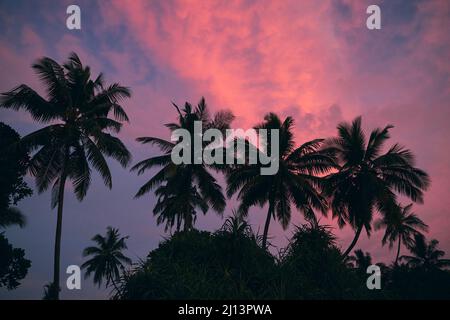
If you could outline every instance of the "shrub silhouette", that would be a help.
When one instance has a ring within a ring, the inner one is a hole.
[[[224,228],[215,233],[195,230],[177,232],[169,239],[162,242],[159,247],[151,252],[146,261],[141,263],[134,271],[125,275],[123,279],[120,298],[129,299],[246,299],[269,298],[269,285],[276,272],[275,258],[258,246],[256,239],[252,232],[233,233]]]

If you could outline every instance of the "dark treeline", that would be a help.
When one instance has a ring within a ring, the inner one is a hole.
[[[146,260],[139,263],[129,270],[124,272],[119,281],[120,285],[113,295],[114,299],[450,299],[450,273],[441,269],[445,261],[435,257],[443,253],[431,244],[426,244],[429,253],[420,252],[421,242],[412,248],[413,257],[402,257],[401,263],[389,265],[378,264],[381,270],[381,290],[369,290],[366,285],[367,277],[366,268],[372,264],[370,255],[359,250],[344,260],[329,227],[316,224],[307,224],[296,227],[286,248],[277,257],[261,247],[261,238],[254,234],[247,222],[238,217],[232,216],[226,220],[222,228],[213,233],[195,230],[177,232],[149,254]]]
[[[175,232],[148,255],[147,259],[135,264],[121,252],[126,249],[126,237],[122,237],[117,229],[109,228],[105,236],[98,234],[92,239],[96,245],[85,249],[83,255],[88,259],[82,266],[95,283],[112,287],[112,297],[119,299],[348,299],[381,299],[450,298],[450,262],[438,248],[438,241],[424,238],[429,227],[413,211],[413,203],[422,203],[424,194],[431,182],[427,173],[416,166],[413,153],[399,144],[387,144],[393,125],[375,129],[366,135],[360,118],[338,124],[336,137],[312,140],[297,146],[294,134],[294,118],[281,119],[276,113],[267,113],[255,129],[277,129],[279,133],[279,170],[273,175],[261,175],[262,164],[194,164],[195,151],[191,153],[191,164],[174,164],[170,157],[177,143],[156,137],[139,137],[138,142],[159,146],[162,154],[137,162],[130,170],[142,174],[156,167],[160,169],[136,192],[136,198],[153,191],[157,199],[153,211],[158,223]],[[24,216],[14,205],[32,192],[22,179],[26,171],[35,178],[38,193],[52,189],[52,208],[57,208],[57,223],[54,248],[53,279],[45,288],[45,299],[58,299],[60,290],[61,227],[63,218],[65,187],[67,183],[72,183],[76,198],[83,200],[90,186],[92,168],[99,173],[107,187],[112,188],[112,176],[105,157],[113,158],[126,168],[131,162],[131,154],[118,136],[124,123],[130,121],[121,101],[131,97],[130,89],[117,83],[107,85],[102,74],[92,79],[90,70],[74,52],[63,65],[47,57],[37,61],[33,67],[46,89],[46,98],[24,84],[2,94],[0,104],[2,108],[28,111],[35,121],[44,125],[41,129],[20,138],[14,130],[2,124],[1,157],[1,200],[0,227],[25,224]],[[170,131],[185,129],[194,137],[194,122],[201,121],[203,130],[216,129],[223,133],[230,128],[235,116],[229,111],[209,112],[205,99],[194,106],[187,102],[183,107],[173,104],[176,121],[165,125]],[[370,254],[354,249],[363,230],[369,237],[374,228],[385,230],[382,244],[396,249],[396,259],[388,266],[380,263],[383,290],[369,290],[366,285],[367,269],[373,263]],[[2,233],[5,250],[11,258],[0,266],[0,285],[13,290],[25,276],[30,263],[19,248],[14,251]],[[306,223],[296,227],[288,246],[275,255],[270,252],[270,223],[279,222],[285,230],[290,226],[293,212],[300,212]],[[234,196],[239,203],[235,213],[229,217],[218,231],[212,233],[195,229],[197,214],[214,212],[222,216],[227,208],[227,200]],[[319,224],[320,216],[331,213],[340,228],[350,226],[355,232],[354,238],[345,250],[340,250],[330,227]],[[267,208],[263,234],[255,234],[247,221],[250,207]],[[227,180],[225,189],[218,183],[212,172],[223,174]],[[216,153],[229,147],[225,143],[216,147]],[[410,255],[401,254],[402,246],[410,251]],[[400,203],[399,196],[412,202],[407,204]],[[241,141],[250,148],[250,140]]]

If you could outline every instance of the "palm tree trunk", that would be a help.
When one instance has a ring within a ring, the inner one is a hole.
[[[66,179],[67,178],[66,167],[67,161],[65,161],[62,175],[61,176],[60,184],[58,192],[58,198],[57,221],[56,232],[55,236],[54,259],[54,273],[53,277],[54,299],[59,301],[60,283],[60,260],[62,225],[63,206],[64,198],[64,191]]]
[[[344,253],[343,256],[343,258],[347,257],[348,255],[352,250],[356,244],[358,240],[360,235],[363,228],[363,227],[362,223],[358,228],[355,234],[355,236],[353,240],[350,245]]]
[[[401,237],[399,237],[398,248],[396,258],[394,264],[397,265],[399,257],[401,245]]]
[[[264,229],[262,246],[264,250],[265,248],[266,250],[267,243],[268,233],[270,222],[272,217],[273,207],[272,202],[270,202],[267,216]]]

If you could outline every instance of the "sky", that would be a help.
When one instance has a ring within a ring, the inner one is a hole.
[[[131,121],[119,134],[133,154],[133,163],[160,153],[156,148],[139,145],[134,138],[142,136],[171,137],[163,124],[174,120],[176,115],[171,103],[198,102],[203,95],[212,111],[230,109],[237,117],[232,127],[246,129],[261,121],[265,112],[274,111],[284,117],[293,116],[296,125],[295,136],[298,144],[316,138],[326,138],[335,135],[337,123],[362,115],[365,130],[393,124],[391,143],[399,142],[416,154],[417,166],[427,171],[433,181],[423,204],[414,206],[414,210],[430,227],[429,237],[438,239],[442,249],[450,253],[450,166],[450,1],[388,0],[384,1],[258,0],[164,1],[160,0],[98,1],[89,0],[63,1],[0,0],[0,92],[5,92],[24,82],[44,94],[42,87],[30,66],[40,57],[48,56],[62,63],[74,50],[95,74],[103,72],[108,83],[118,82],[133,89],[133,96],[124,105]],[[68,187],[64,212],[62,250],[62,285],[66,280],[65,269],[70,264],[83,264],[82,252],[95,234],[105,232],[107,226],[117,227],[123,235],[129,235],[127,255],[135,261],[146,256],[167,235],[151,213],[156,200],[153,195],[134,200],[133,196],[154,171],[138,176],[110,161],[113,178],[113,190],[107,189],[97,175],[84,202],[78,202]],[[5,232],[13,246],[24,248],[33,265],[19,289],[11,291],[0,289],[0,299],[38,299],[42,297],[43,285],[51,281],[56,213],[50,209],[50,191],[23,200],[18,207],[29,217],[25,229],[11,228]],[[381,247],[381,230],[368,238],[363,234],[356,247],[371,252],[375,262],[390,262],[396,254],[387,247]],[[0,110],[0,119],[24,135],[41,127],[24,112]],[[63,299],[100,299],[108,297],[108,290],[95,287],[88,278],[82,281],[82,290],[62,290]],[[81,30],[66,29],[66,7],[76,3],[81,9]],[[366,7],[376,3],[381,9],[381,30],[366,29]],[[199,215],[196,228],[215,231],[223,222],[223,218],[210,211],[206,216]],[[354,233],[349,227],[339,230],[332,218],[321,218],[321,223],[334,226],[339,245],[345,249],[352,239]],[[272,222],[270,232],[275,251],[287,242],[293,228],[283,231],[279,224]],[[254,230],[262,229],[266,208],[252,208],[249,217]],[[302,223],[301,213],[293,213],[292,225]],[[230,214],[237,202],[229,201],[224,217]],[[27,180],[33,187],[34,181],[27,176]]]

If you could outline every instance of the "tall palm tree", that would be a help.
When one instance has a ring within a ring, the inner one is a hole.
[[[138,171],[139,175],[156,166],[163,166],[150,180],[141,187],[135,197],[140,197],[146,194],[156,187],[157,203],[152,212],[158,216],[157,223],[166,223],[166,230],[176,225],[176,229],[180,230],[182,223],[185,231],[193,228],[196,220],[196,213],[199,208],[205,215],[210,207],[218,213],[222,213],[226,204],[222,189],[208,169],[219,170],[220,166],[203,162],[196,164],[194,158],[197,154],[194,149],[194,143],[191,144],[192,149],[190,163],[177,165],[172,162],[171,153],[176,143],[155,137],[142,137],[137,139],[140,143],[157,145],[164,154],[143,160],[135,165],[131,170]],[[224,134],[235,117],[229,111],[221,111],[211,117],[203,97],[195,108],[187,102],[182,110],[175,104],[173,104],[178,113],[178,122],[165,125],[172,131],[179,129],[187,129],[193,142],[195,134],[194,129],[196,120],[201,122],[203,131],[213,128],[219,130]],[[207,144],[203,142],[203,148]]]
[[[104,156],[112,157],[124,167],[130,162],[131,156],[125,146],[113,133],[118,133],[122,126],[121,121],[128,121],[128,117],[119,103],[124,98],[130,97],[130,90],[116,83],[105,88],[102,74],[92,81],[89,66],[83,66],[78,56],[73,52],[66,63],[62,65],[47,57],[38,60],[33,67],[46,89],[47,98],[40,96],[35,90],[24,84],[1,95],[0,107],[17,110],[22,109],[28,111],[36,121],[48,125],[20,139],[21,144],[31,151],[36,151],[29,162],[29,172],[35,177],[38,191],[42,192],[52,186],[52,208],[58,207],[54,254],[54,273],[51,296],[58,300],[59,296],[61,235],[64,194],[67,179],[72,182],[75,194],[80,201],[85,197],[91,182],[91,166],[99,172],[108,188],[112,188],[112,179],[110,170]],[[112,112],[114,120],[109,117]]]
[[[268,210],[264,229],[262,245],[266,249],[269,227],[271,219],[277,219],[285,229],[289,226],[291,215],[291,203],[302,212],[307,220],[315,220],[314,208],[325,214],[327,207],[326,200],[319,193],[317,189],[321,183],[321,179],[315,175],[327,173],[334,165],[333,159],[325,152],[318,151],[323,141],[319,139],[307,142],[296,149],[293,132],[294,120],[288,116],[283,122],[275,113],[269,113],[264,117],[264,122],[258,125],[255,129],[266,129],[270,133],[271,128],[279,130],[279,171],[273,175],[260,175],[261,164],[251,164],[235,165],[227,172],[227,194],[229,198],[237,192],[240,203],[238,210],[239,214],[246,216],[250,207],[256,205],[263,206],[268,202]],[[268,135],[268,140],[272,139]]]
[[[425,237],[420,234],[415,234],[413,244],[410,249],[412,256],[405,255],[399,258],[407,262],[408,266],[420,267],[427,271],[444,268],[445,267],[450,267],[450,259],[441,259],[445,254],[445,252],[437,248],[439,243],[439,240],[433,239],[427,243]]]
[[[406,196],[414,202],[423,203],[423,192],[429,185],[429,177],[425,172],[415,167],[414,155],[410,151],[396,144],[391,147],[387,152],[382,153],[386,141],[390,138],[389,131],[393,126],[389,125],[382,129],[378,128],[372,131],[367,142],[361,124],[361,117],[357,117],[351,124],[345,122],[338,125],[338,137],[327,140],[327,147],[334,150],[340,168],[338,172],[327,176],[324,190],[324,194],[331,199],[331,205],[333,217],[337,217],[339,226],[343,227],[347,223],[356,231],[354,238],[347,250],[343,254],[344,258],[353,250],[364,227],[370,237],[374,211],[378,211],[384,216],[388,215],[394,210],[396,203],[396,193]]]
[[[93,281],[100,287],[104,278],[106,281],[106,286],[113,285],[117,291],[116,281],[120,278],[121,271],[125,270],[125,265],[131,265],[132,261],[121,252],[126,249],[127,249],[126,240],[129,236],[121,237],[118,229],[108,227],[105,237],[99,234],[96,235],[91,239],[98,245],[85,248],[82,255],[85,257],[93,256],[83,264],[82,268],[86,270],[85,276],[87,279],[93,272],[94,276]]]
[[[420,231],[427,231],[428,227],[415,213],[411,212],[413,203],[403,207],[400,205],[391,212],[393,213],[386,215],[375,224],[375,228],[378,229],[385,228],[385,233],[382,240],[383,247],[388,241],[390,250],[394,244],[394,243],[398,241],[398,245],[397,252],[394,264],[396,265],[398,262],[402,242],[408,249],[412,247],[414,243],[414,236],[417,234],[421,235]]]

